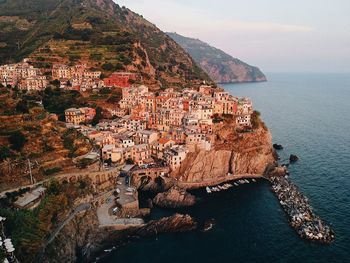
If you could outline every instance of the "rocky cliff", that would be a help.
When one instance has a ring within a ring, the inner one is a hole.
[[[155,198],[153,199],[153,203],[159,207],[166,208],[175,208],[193,206],[196,202],[196,197],[190,194],[183,189],[180,188],[176,186],[172,187],[172,188],[165,192],[157,194]]]
[[[223,51],[207,44],[201,41],[201,40],[185,37],[175,33],[166,33],[186,50],[193,58],[196,62],[212,79],[218,83],[226,83],[249,82],[257,82],[266,81],[265,75],[261,72],[259,68],[250,65],[240,60],[229,55]]]
[[[178,214],[158,220],[151,221],[144,225],[139,227],[135,227],[120,231],[116,230],[112,227],[99,227],[98,220],[95,209],[93,209],[78,215],[68,224],[64,227],[53,243],[48,246],[43,254],[38,259],[39,262],[48,262],[52,263],[65,262],[93,262],[96,257],[103,257],[103,250],[122,244],[133,238],[152,236],[164,233],[175,233],[191,231],[197,229],[197,224],[191,216]]]
[[[226,121],[218,126],[214,132],[216,136],[215,142],[213,148],[209,151],[198,151],[194,153],[190,153],[179,169],[173,172],[173,176],[177,178],[180,185],[186,188],[195,188],[209,185],[213,185],[234,179],[240,176],[255,175],[262,175],[267,165],[276,161],[275,152],[272,147],[271,139],[271,135],[269,131],[261,121],[259,127],[250,132],[238,132],[234,129],[235,125],[230,121]]]

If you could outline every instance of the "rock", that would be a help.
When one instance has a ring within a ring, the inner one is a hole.
[[[279,144],[273,144],[273,148],[277,150],[283,150],[283,146]]]
[[[281,166],[277,166],[279,167],[276,167],[272,170],[269,172],[269,177],[282,177],[286,175],[287,171],[286,167]]]
[[[170,217],[164,218],[159,220],[151,221],[144,226],[134,230],[132,234],[136,236],[148,236],[156,234],[167,233],[184,232],[191,231],[197,228],[197,224],[195,220],[189,215],[176,214]]]
[[[153,220],[144,225],[140,226],[133,227],[123,230],[116,230],[112,228],[101,228],[95,227],[98,231],[98,235],[92,240],[86,240],[87,245],[90,251],[89,256],[84,257],[82,262],[90,262],[97,257],[100,257],[103,253],[104,249],[108,249],[114,246],[118,246],[136,238],[147,237],[153,236],[166,233],[181,233],[191,231],[197,229],[197,222],[191,216],[187,215],[180,214],[176,214],[169,217],[162,218],[158,220]],[[65,261],[54,261],[57,262],[75,262],[75,260],[67,260]]]
[[[196,197],[188,193],[187,191],[176,186],[174,186],[166,192],[162,193],[160,193],[153,199],[153,203],[159,207],[166,208],[173,208],[186,207],[193,206],[196,202]]]
[[[291,154],[289,159],[291,163],[297,162],[299,160],[298,156]]]

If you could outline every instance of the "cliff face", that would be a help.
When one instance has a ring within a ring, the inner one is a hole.
[[[197,39],[188,38],[175,33],[166,33],[186,50],[194,59],[199,66],[215,81],[219,83],[255,82],[267,81],[265,75],[261,72],[259,68],[250,65],[236,58],[234,58],[223,51],[207,44]]]
[[[99,227],[98,219],[94,208],[76,216],[70,223],[65,226],[53,242],[47,247],[45,252],[38,258],[39,262],[50,262],[54,263],[69,262],[95,262],[94,259],[102,254],[104,249],[109,249],[113,246],[116,246],[133,238],[152,236],[165,233],[180,233],[195,230],[197,226],[196,222],[190,215],[175,214],[172,216],[149,222],[143,226],[130,228],[125,230],[117,230],[112,227]]]
[[[194,188],[208,185],[212,185],[231,180],[243,175],[259,175],[263,174],[267,164],[275,162],[274,151],[271,142],[271,135],[267,128],[261,123],[259,127],[252,132],[246,133],[238,133],[233,129],[234,124],[228,122],[219,126],[215,132],[217,136],[213,149],[209,151],[198,151],[194,153],[190,153],[179,169],[173,172],[173,176],[177,178],[181,186],[188,188]]]

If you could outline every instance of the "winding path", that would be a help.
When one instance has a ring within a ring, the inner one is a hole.
[[[89,210],[91,207],[91,203],[84,203],[79,205],[78,205],[65,220],[60,223],[57,227],[51,234],[48,239],[44,242],[43,246],[45,247],[51,243],[57,236],[59,233],[67,223],[69,223],[75,216],[77,214],[83,211]]]

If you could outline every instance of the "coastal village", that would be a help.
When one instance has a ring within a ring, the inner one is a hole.
[[[105,87],[122,89],[122,98],[114,108],[108,110],[115,119],[103,120],[94,127],[89,124],[96,114],[96,109],[89,107],[65,109],[65,118],[68,127],[75,128],[100,147],[102,160],[114,164],[123,164],[127,162],[142,166],[161,162],[165,164],[172,170],[176,170],[184,160],[189,152],[194,152],[198,150],[210,150],[215,140],[215,135],[213,131],[215,124],[220,122],[222,116],[232,116],[235,120],[238,127],[244,129],[251,127],[252,102],[248,99],[234,97],[222,89],[203,85],[198,89],[185,89],[178,91],[172,88],[153,92],[143,85],[130,85],[137,78],[136,74],[125,72],[116,72],[106,78],[100,80],[101,72],[91,71],[84,65],[78,65],[71,67],[64,65],[53,65],[51,79],[59,82],[62,89],[76,90],[81,92],[98,90]],[[24,63],[0,66],[0,81],[5,86],[17,87],[28,91],[45,89],[50,81],[24,59]]]
[[[33,67],[28,59],[20,63],[0,66],[0,82],[4,87],[15,88],[29,92],[41,91],[54,82],[58,85],[59,89],[93,93],[105,88],[121,90],[121,97],[119,102],[104,109],[112,118],[100,118],[96,125],[91,124],[97,114],[97,109],[92,106],[76,108],[67,108],[64,113],[66,128],[80,131],[94,146],[94,150],[83,158],[92,160],[94,164],[98,163],[98,171],[112,180],[111,190],[100,196],[98,200],[92,199],[98,203],[97,212],[100,227],[112,227],[119,229],[144,225],[143,216],[149,213],[149,209],[140,209],[137,189],[158,178],[176,181],[171,174],[179,169],[189,155],[204,151],[211,151],[215,146],[217,138],[216,129],[229,119],[235,130],[242,133],[253,132],[254,112],[252,102],[249,98],[239,98],[231,95],[222,88],[209,86],[204,83],[199,87],[178,89],[174,88],[167,88],[154,91],[142,84],[142,79],[137,74],[128,72],[115,72],[105,78],[101,72],[91,70],[85,65],[70,66],[59,64],[53,65],[50,72]],[[306,200],[303,196],[299,195],[295,187],[290,187],[288,183],[277,184],[281,179],[273,177],[270,182],[279,199],[286,195],[293,194],[293,198],[288,199],[289,207],[284,200],[280,202],[290,216],[292,226],[298,229],[300,237],[329,243],[334,237],[333,232],[317,217],[313,214],[306,201],[304,209],[289,210],[299,199]],[[38,206],[46,190],[44,186],[38,186],[20,196],[14,205],[17,209],[32,209]],[[247,177],[232,184],[227,183],[206,189],[209,194],[250,182]],[[189,195],[185,190],[177,189],[183,199],[188,199],[191,204],[195,203],[194,197]],[[72,214],[91,208],[90,203],[84,203],[74,210]],[[8,258],[15,258],[12,249]],[[50,243],[58,233],[49,238]]]
[[[216,139],[215,128],[227,118],[234,121],[236,129],[247,131],[251,130],[253,109],[251,100],[247,98],[236,98],[221,88],[214,88],[204,84],[197,88],[174,89],[170,88],[152,91],[145,85],[135,83],[143,80],[136,74],[128,72],[114,72],[110,76],[102,78],[102,72],[90,70],[86,65],[69,66],[60,64],[53,65],[49,73],[35,67],[26,59],[20,63],[0,66],[0,82],[4,86],[14,88],[30,92],[41,91],[54,82],[60,89],[94,93],[104,88],[113,89],[120,89],[122,96],[118,103],[104,109],[112,118],[102,118],[94,127],[91,122],[97,114],[95,107],[69,108],[65,110],[65,121],[67,129],[75,129],[82,133],[94,146],[94,152],[84,157],[98,161],[102,170],[106,171],[118,168],[115,175],[125,177],[123,184],[118,186],[119,197],[129,195],[129,198],[119,198],[120,213],[128,216],[139,212],[138,201],[136,197],[130,199],[130,192],[134,192],[139,185],[134,185],[143,177],[154,179],[158,177],[170,177],[171,173],[179,168],[189,154],[199,151],[209,151],[213,148]],[[21,208],[34,207],[43,195],[44,189],[39,189],[26,194],[15,203],[16,207]],[[111,204],[107,213],[111,214]],[[123,187],[130,191],[122,191]]]

